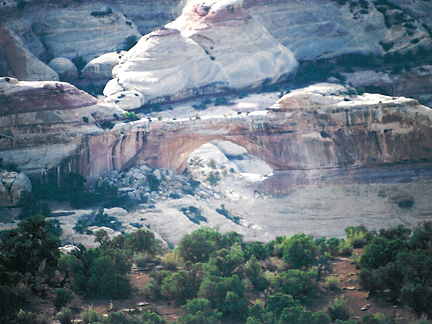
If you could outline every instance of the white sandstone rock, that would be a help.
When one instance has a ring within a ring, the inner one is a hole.
[[[103,54],[123,49],[127,37],[131,36],[135,36],[139,39],[141,35],[134,24],[122,14],[99,4],[70,5],[66,8],[55,8],[48,10],[41,10],[33,14],[33,29],[47,48],[50,53],[57,57],[64,57],[71,59],[77,57],[81,57],[87,62]],[[107,14],[94,14],[105,12]]]
[[[105,100],[106,103],[111,103],[115,105],[115,107],[120,109],[127,110],[135,109],[140,107],[144,104],[145,100],[144,96],[141,92],[135,91],[121,91],[107,97]]]
[[[195,94],[201,91],[217,92],[221,87],[235,89],[258,86],[263,84],[276,82],[295,75],[298,64],[292,52],[280,44],[252,17],[241,7],[242,0],[211,0],[200,4],[188,5],[181,16],[163,29],[157,30],[142,38],[123,58],[119,65],[112,70],[116,80],[108,83],[104,91],[106,96],[125,90],[135,90],[143,93],[146,101],[160,97],[179,98]]]
[[[343,86],[338,84],[320,83],[305,88],[292,91],[284,96],[274,105],[269,109],[274,110],[282,109],[285,110],[303,108],[319,107],[323,106],[334,105],[343,100],[344,98],[340,96],[340,95],[349,91]]]
[[[89,78],[104,79],[111,79],[113,76],[112,71],[114,66],[116,66],[120,61],[125,51],[118,52],[113,52],[104,54],[92,60],[83,68],[82,72],[82,76]]]
[[[239,88],[259,86],[264,83],[273,83],[277,81],[295,75],[298,65],[293,53],[274,39],[267,30],[241,7],[242,1],[227,0],[219,1],[211,1],[189,6],[178,19],[167,25],[167,27],[179,29],[184,36],[192,39],[200,45],[213,60],[222,66],[229,79],[228,88]]]
[[[141,92],[147,100],[169,95],[175,95],[187,92],[192,89],[215,84],[226,84],[228,79],[221,66],[210,59],[203,49],[193,41],[181,35],[176,29],[156,30],[143,38],[125,55],[118,69],[116,79],[109,82],[104,90],[104,95],[110,95],[122,88],[126,90],[135,90]]]
[[[53,69],[56,73],[58,73],[61,79],[71,79],[78,78],[78,72],[76,66],[69,59],[61,57],[57,57],[59,58],[55,58],[49,62],[48,66]]]

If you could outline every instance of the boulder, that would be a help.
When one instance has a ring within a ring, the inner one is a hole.
[[[60,77],[63,80],[73,79],[78,78],[78,72],[76,66],[69,59],[61,57],[53,59],[49,62],[48,66],[52,68]]]
[[[104,54],[92,60],[88,63],[85,66],[82,70],[82,76],[87,78],[102,79],[111,79],[113,76],[112,71],[114,66],[116,66],[120,61],[125,51],[118,52],[113,52]]]
[[[6,70],[4,75],[10,75],[22,80],[28,81],[51,80],[59,80],[58,74],[32,54],[27,48],[23,42],[13,31],[6,27],[0,25],[0,69]]]
[[[0,112],[0,116],[22,113],[52,110],[64,110],[86,106],[94,105],[97,101],[97,99],[67,83],[63,82],[55,82],[51,81],[41,82],[33,82],[21,81],[11,78],[0,78],[0,105],[2,109]],[[53,119],[51,122],[57,121]]]
[[[31,191],[32,189],[31,183],[27,176],[21,172],[9,171],[5,171],[0,172],[0,206],[15,206],[18,202],[23,191]]]

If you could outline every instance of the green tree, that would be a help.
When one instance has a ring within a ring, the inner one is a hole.
[[[2,255],[2,264],[5,269],[10,272],[29,273],[35,276],[43,262],[46,268],[54,268],[60,255],[58,248],[60,245],[60,240],[58,236],[55,236],[50,233],[50,225],[42,215],[33,215],[28,218],[23,220],[19,223],[17,228],[6,232],[2,238],[0,244],[0,251]]]
[[[168,276],[163,279],[161,290],[161,294],[167,298],[175,301],[177,305],[183,305],[190,299],[196,298],[201,282],[201,278],[197,275],[197,271],[181,270]]]
[[[217,318],[219,318],[221,314],[216,311],[212,309],[210,301],[201,298],[197,298],[188,301],[186,305],[182,306],[182,315],[179,319],[179,323],[184,324],[213,324],[218,323]]]
[[[224,277],[231,276],[235,270],[245,262],[244,254],[240,246],[234,244],[229,250],[224,248],[224,249],[219,250],[212,253],[209,262],[209,266],[215,266],[218,271],[220,276]]]
[[[285,262],[286,262],[294,268],[299,269],[303,267],[309,267],[313,265],[315,261],[317,254],[317,248],[313,241],[312,236],[308,236],[303,233],[299,234],[295,234],[284,241],[283,245],[283,258]]]
[[[315,281],[316,275],[316,271],[312,269],[307,271],[304,271],[296,269],[292,269],[284,272],[274,277],[271,284],[275,291],[285,294],[290,295],[295,299],[304,302],[308,300],[316,294],[317,290],[317,286]]]
[[[270,282],[263,275],[262,267],[261,266],[255,256],[252,256],[246,264],[244,268],[244,274],[245,278],[249,279],[254,287],[258,290],[261,291],[265,289],[269,286]]]
[[[55,307],[59,309],[65,306],[70,302],[71,302],[74,296],[73,295],[68,289],[64,288],[57,288],[56,290],[55,288],[54,305],[57,306]]]
[[[179,244],[178,251],[179,249],[180,254],[185,261],[200,262],[208,262],[211,253],[212,253],[220,248],[220,241],[222,236],[217,230],[206,227],[203,227],[190,234],[187,234],[183,236]]]

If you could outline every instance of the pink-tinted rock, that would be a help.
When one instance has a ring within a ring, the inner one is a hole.
[[[6,77],[0,79],[0,115],[2,116],[21,113],[52,110],[63,110],[93,105],[97,102],[97,99],[67,83],[61,82],[26,82],[24,81],[18,82],[14,79]]]

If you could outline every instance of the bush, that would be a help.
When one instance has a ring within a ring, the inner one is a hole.
[[[326,278],[325,284],[329,290],[335,290],[339,289],[340,283],[341,281],[339,277],[334,276],[330,276]]]
[[[91,306],[82,311],[80,315],[82,324],[90,324],[94,323],[101,322],[103,317],[102,314],[97,313]]]
[[[161,181],[157,176],[152,173],[150,173],[147,177],[147,179],[150,191],[158,191],[160,187]]]
[[[72,324],[73,320],[73,315],[70,309],[63,307],[61,311],[58,313],[56,317],[60,324]]]
[[[134,46],[135,46],[138,41],[138,37],[135,35],[131,35],[127,37],[126,36],[124,43],[123,49],[126,51],[128,51]]]
[[[207,182],[208,180],[211,185],[215,185],[219,182],[220,178],[220,175],[218,171],[215,172],[211,172],[209,176],[207,178]]]
[[[337,298],[332,302],[331,302],[327,308],[328,316],[329,314],[329,316],[333,323],[337,320],[345,321],[349,320],[350,316],[350,313],[348,309],[345,305],[346,301],[343,297],[339,299]]]
[[[68,289],[64,288],[59,288],[55,290],[54,302],[53,300],[55,306],[59,309],[62,307],[66,306],[72,300],[74,296],[73,295]]]
[[[202,215],[200,209],[194,206],[189,206],[188,208],[184,207],[183,207],[180,209],[187,218],[193,222],[197,224],[200,224],[201,221],[207,222],[207,218],[203,216]]]
[[[82,57],[83,56],[77,56],[71,59],[72,63],[76,66],[78,73],[79,76],[81,76],[81,72],[83,68],[84,68],[87,63]]]
[[[108,7],[105,11],[95,11],[91,12],[91,15],[95,17],[102,17],[110,15],[113,13],[112,8]]]

